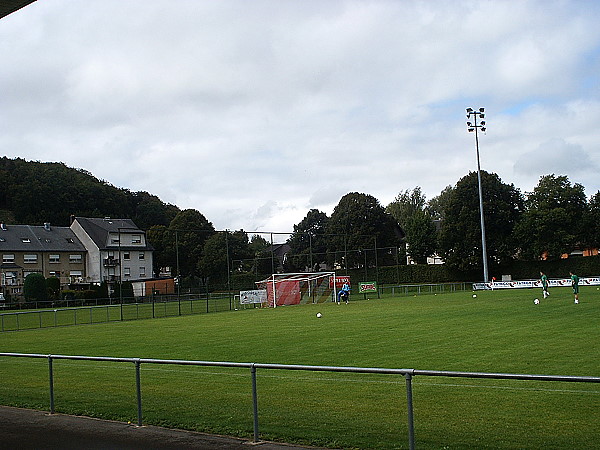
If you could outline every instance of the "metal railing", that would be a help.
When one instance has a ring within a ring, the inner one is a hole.
[[[253,423],[253,442],[259,442],[259,417],[257,383],[257,369],[306,371],[321,372],[342,372],[349,373],[402,375],[405,379],[406,386],[408,433],[409,449],[414,450],[415,446],[412,383],[413,377],[419,376],[469,378],[478,379],[496,379],[590,383],[600,383],[600,377],[580,376],[562,376],[498,373],[447,371],[408,369],[375,368],[324,366],[250,363],[155,359],[141,358],[125,358],[111,357],[33,354],[17,353],[0,353],[0,357],[39,358],[48,359],[49,381],[50,415],[55,413],[54,378],[53,360],[75,360],[130,363],[135,364],[136,382],[137,414],[137,426],[143,426],[141,372],[141,364],[181,365],[194,366],[217,367],[246,368],[250,370],[252,382]]]
[[[105,305],[69,307],[51,307],[29,311],[0,311],[0,332],[13,331],[75,325],[168,317],[226,311],[232,310],[235,306],[227,294],[212,294],[208,296],[186,295],[178,296],[174,295],[155,297],[141,298],[131,303],[117,303]]]

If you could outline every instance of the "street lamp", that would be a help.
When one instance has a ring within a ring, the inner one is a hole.
[[[481,108],[477,111],[470,108],[466,108],[467,116],[467,120],[472,118],[473,122],[469,121],[466,122],[469,132],[475,132],[477,163],[477,171],[479,196],[480,216],[481,230],[482,250],[484,277],[484,282],[488,282],[488,271],[487,256],[486,243],[485,228],[483,206],[483,200],[480,164],[478,133],[478,129],[484,132],[486,131],[485,125],[485,121],[481,120],[485,118],[484,108]]]

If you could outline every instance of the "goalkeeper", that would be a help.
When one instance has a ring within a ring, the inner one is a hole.
[[[337,297],[337,301],[338,305],[341,301],[345,301],[347,305],[349,301],[349,293],[351,288],[350,287],[348,283],[344,283],[340,291],[338,292]]]

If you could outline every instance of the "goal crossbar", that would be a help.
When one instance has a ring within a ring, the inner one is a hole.
[[[294,304],[313,302],[321,302],[326,300],[335,291],[336,281],[336,277],[335,272],[301,272],[297,273],[283,273],[273,274],[269,277],[263,280],[256,282],[257,287],[267,290],[267,301],[268,305],[274,307]]]

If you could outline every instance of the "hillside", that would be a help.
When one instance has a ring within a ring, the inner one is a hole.
[[[148,229],[153,225],[168,225],[179,211],[176,206],[162,202],[159,198],[146,192],[133,192],[127,189],[119,188],[95,177],[87,171],[68,167],[62,163],[49,163],[29,161],[19,158],[13,160],[3,156],[0,161],[0,223],[40,225],[47,222],[57,226],[70,226],[70,215],[89,217],[116,217],[131,218],[142,229]]]

